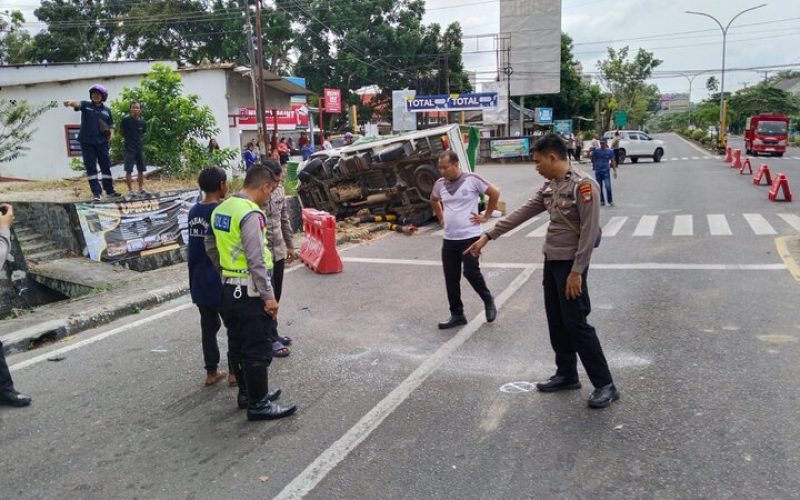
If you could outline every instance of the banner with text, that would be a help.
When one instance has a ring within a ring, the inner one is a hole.
[[[76,209],[90,258],[97,261],[118,262],[165,251],[176,249],[188,243],[188,213],[190,208],[198,198],[198,190],[177,193],[169,193],[148,199],[103,203],[77,203]]]
[[[304,104],[291,104],[292,110],[276,110],[277,120],[277,125],[279,130],[294,130],[298,128],[307,128],[309,121],[308,107]],[[239,108],[239,112],[238,121],[239,125],[252,125],[254,130],[257,125],[256,109],[252,108]],[[266,121],[266,126],[271,130],[276,124],[276,116],[273,115],[272,110],[265,111]]]
[[[326,113],[342,113],[342,106],[341,93],[340,89],[324,88],[324,105]]]
[[[483,93],[453,94],[449,95],[416,96],[407,98],[406,107],[407,111],[412,112],[423,112],[447,110],[452,111],[480,110],[490,108],[496,108],[498,105],[498,94],[495,92],[485,92]]]
[[[529,138],[520,138],[516,139],[508,139],[492,140],[490,143],[490,157],[494,159],[525,157],[530,155],[530,142]]]

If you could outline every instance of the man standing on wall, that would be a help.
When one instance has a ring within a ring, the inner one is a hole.
[[[108,93],[104,86],[97,84],[90,88],[90,101],[80,101],[72,100],[64,101],[64,106],[81,112],[81,124],[78,138],[81,146],[82,155],[94,201],[100,201],[103,189],[109,198],[120,198],[122,195],[114,190],[109,152],[109,145],[113,137],[113,120],[110,109],[104,104],[108,97]],[[97,170],[98,162],[102,176],[102,190],[97,178]]]
[[[135,192],[132,186],[132,174],[134,163],[137,165],[137,182],[139,190],[139,195],[143,196],[148,194],[144,189],[144,173],[146,169],[143,151],[143,145],[142,138],[146,130],[146,125],[144,120],[141,116],[141,103],[133,101],[130,105],[130,115],[124,117],[121,122],[120,130],[124,140],[124,167],[126,174],[126,183],[130,194],[134,196]]]

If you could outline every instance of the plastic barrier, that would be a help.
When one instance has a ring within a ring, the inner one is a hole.
[[[789,202],[793,201],[792,200],[792,195],[789,186],[788,181],[785,174],[779,173],[772,184],[767,198],[771,201],[777,201],[777,198],[779,191],[783,190],[784,199]]]
[[[770,171],[768,165],[762,164],[759,168],[756,174],[753,178],[753,184],[757,185],[761,185],[761,180],[765,175],[766,179],[766,185],[771,185],[772,181]]]
[[[746,169],[748,170],[748,174],[753,174],[750,158],[746,158],[742,166],[739,170],[740,175],[741,174],[745,174],[744,170]]]
[[[726,163],[730,163],[733,161],[732,154],[732,150],[731,146],[726,146],[726,155],[723,161]]]
[[[300,250],[300,260],[310,269],[321,274],[339,273],[343,271],[343,265],[336,248],[336,220],[334,216],[326,212],[307,208],[303,208],[302,215],[305,237]]]
[[[741,154],[741,150],[736,148],[733,152],[733,161],[731,167],[734,168],[741,169],[742,167]]]

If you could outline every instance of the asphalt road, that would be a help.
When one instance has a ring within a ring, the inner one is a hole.
[[[501,306],[497,322],[485,325],[479,300],[464,283],[466,313],[475,320],[459,331],[438,331],[435,323],[448,315],[439,258],[440,239],[434,226],[412,237],[395,234],[342,250],[345,272],[322,277],[300,267],[287,275],[280,316],[282,333],[295,337],[291,357],[274,361],[270,378],[300,410],[292,419],[250,424],[235,406],[235,391],[222,385],[204,389],[198,314],[184,299],[46,348],[9,357],[17,387],[34,395],[34,405],[24,409],[0,409],[0,498],[335,498],[796,498],[800,489],[800,398],[796,382],[800,377],[800,288],[776,252],[775,238],[800,233],[800,219],[791,204],[768,202],[764,188],[670,134],[664,156],[690,159],[622,166],[614,187],[616,208],[603,208],[604,237],[589,274],[592,315],[623,398],[607,410],[588,410],[589,380],[579,392],[544,395],[531,390],[531,383],[552,375],[553,368],[541,293],[541,219],[487,246],[483,260],[485,275]],[[479,171],[499,186],[510,206],[518,205],[542,182],[530,165],[484,166]]]

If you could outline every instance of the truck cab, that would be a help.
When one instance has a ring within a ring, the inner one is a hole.
[[[767,154],[780,157],[785,153],[787,143],[789,123],[788,116],[781,114],[759,114],[747,118],[744,136],[746,153],[756,156],[760,154]]]

